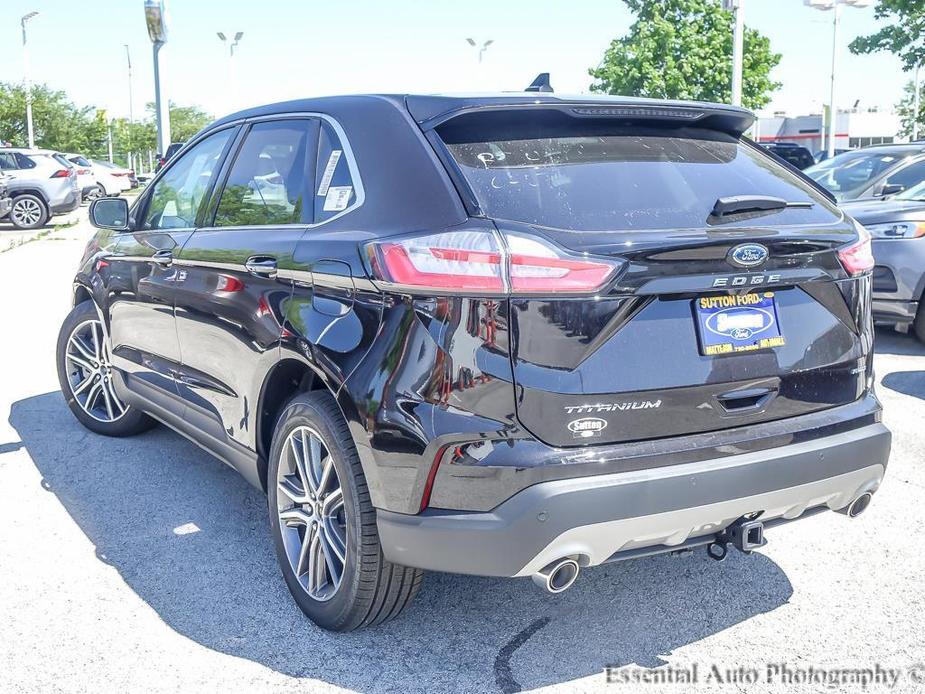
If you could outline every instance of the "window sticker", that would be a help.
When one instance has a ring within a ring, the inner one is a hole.
[[[342,150],[336,149],[331,151],[329,158],[322,175],[317,194],[319,196],[326,196],[328,192],[337,165],[342,154]],[[327,210],[327,199],[324,206]]]
[[[352,194],[352,186],[333,186],[328,188],[323,207],[323,211],[341,211],[347,208]]]

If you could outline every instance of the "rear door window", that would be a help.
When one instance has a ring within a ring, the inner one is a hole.
[[[746,195],[773,196],[796,202],[813,202],[813,207],[785,209],[759,217],[762,224],[816,224],[833,222],[839,218],[822,195],[758,149],[729,134],[700,129],[613,126],[605,133],[557,132],[548,137],[538,136],[525,118],[520,136],[508,126],[502,137],[478,137],[478,128],[470,127],[443,140],[472,188],[483,211],[490,217],[573,231],[702,228],[711,224],[711,211],[719,197]],[[722,220],[724,228],[752,224],[757,222],[741,217]]]
[[[345,155],[344,144],[331,124],[325,121],[321,126],[316,168],[316,180],[314,202],[315,222],[320,223],[326,221],[350,208],[357,200],[357,187],[350,170],[349,162]]]
[[[315,144],[317,140],[318,122],[313,119],[295,119],[257,123],[249,131],[229,173],[217,207],[214,226],[254,226],[311,223]]]

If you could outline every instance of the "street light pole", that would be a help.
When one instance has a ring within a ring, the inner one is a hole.
[[[133,142],[132,138],[133,134],[132,130],[132,126],[134,122],[133,111],[133,95],[132,72],[132,68],[129,45],[124,44],[126,54],[128,77],[129,105],[129,118],[128,141],[129,148],[128,157],[128,165],[130,169],[135,168],[133,165]]]
[[[731,103],[736,106],[742,106],[743,59],[745,0],[723,0],[723,8],[733,12],[734,20],[732,70]]]
[[[223,53],[225,53],[224,47],[228,45],[227,58],[227,70],[229,86],[229,91],[233,102],[229,111],[234,110],[238,105],[238,93],[236,75],[234,69],[234,61],[235,49],[238,45],[244,33],[239,31],[234,34],[233,41],[229,44],[226,35],[222,32],[215,32],[223,44]]]
[[[828,158],[833,157],[835,152],[837,107],[836,102],[836,72],[838,45],[838,30],[841,17],[841,6],[848,6],[860,8],[869,6],[874,0],[803,0],[806,6],[825,11],[833,10],[833,25],[829,106],[827,122],[828,138],[827,152]]]
[[[129,46],[128,44],[124,44],[127,62],[129,99],[129,119],[130,123],[134,123],[133,112],[133,89],[132,70],[132,66]]]
[[[830,160],[835,154],[836,126],[837,115],[836,98],[836,74],[838,39],[838,31],[840,19],[841,6],[839,2],[835,2],[833,9],[832,51],[831,58],[830,87],[829,109],[828,116],[828,134],[827,155]]]
[[[31,19],[38,15],[38,11],[32,11],[25,15],[21,19],[23,56],[24,81],[26,106],[26,120],[28,144],[29,148],[34,148],[35,144],[34,135],[32,109],[32,89],[29,68],[26,23]]]
[[[153,45],[153,54],[156,116],[157,124],[157,142],[160,155],[164,155],[169,147],[170,138],[169,99],[164,95],[160,79],[159,52],[168,39],[168,29],[166,5],[166,0],[145,0],[144,10],[149,37]]]

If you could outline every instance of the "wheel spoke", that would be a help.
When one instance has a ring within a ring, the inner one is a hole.
[[[80,353],[83,358],[91,362],[95,359],[93,347],[84,344],[82,339],[75,334],[71,338],[70,342]]]
[[[303,525],[310,527],[312,520],[312,516],[300,507],[296,507],[279,512],[279,516],[281,523],[291,527],[295,527],[299,525]]]
[[[322,461],[322,470],[316,491],[320,494],[323,494],[331,477],[332,477],[334,471],[333,460],[332,456],[328,455],[329,456]]]
[[[88,376],[76,386],[72,387],[72,392],[75,397],[81,393],[94,382],[93,374]]]
[[[91,332],[93,339],[93,344],[95,357],[98,362],[102,362],[103,352],[102,347],[103,341],[101,337],[101,325],[97,322],[91,322]],[[96,334],[98,329],[100,330],[100,335]]]
[[[323,524],[323,537],[326,547],[326,551],[330,551],[342,566],[345,562],[345,543],[338,533],[335,529],[333,520],[326,518]]]
[[[303,489],[307,491],[308,487],[307,478],[308,477],[303,455],[305,448],[300,449],[295,440],[295,437],[290,437],[289,442],[297,473],[303,486]]]
[[[322,509],[325,516],[334,516],[343,504],[343,498],[342,489],[339,487],[332,491],[324,500]]]
[[[300,429],[300,438],[304,459],[305,475],[303,479],[305,485],[306,491],[313,495],[317,493],[317,482],[315,476],[315,468],[317,457],[320,453],[320,441],[316,447],[316,440],[314,436],[305,429]]]
[[[102,388],[99,381],[95,381],[88,394],[84,406],[87,411],[92,410],[95,406],[96,401]]]
[[[344,563],[343,558],[337,551],[334,545],[330,541],[325,530],[319,533],[321,546],[327,571],[331,579],[331,583],[337,586],[340,581]]]
[[[312,536],[308,551],[307,582],[307,588],[310,595],[317,597],[326,580],[325,561],[319,532],[315,531]]]
[[[111,420],[115,418],[114,416],[112,404],[110,397],[108,388],[104,382],[101,387],[104,403],[109,419]]]
[[[86,370],[91,372],[95,371],[95,367],[91,363],[87,361],[83,358],[71,353],[66,353],[66,359],[71,361]]]
[[[295,572],[297,577],[301,577],[308,569],[310,563],[309,556],[311,545],[315,538],[317,531],[312,524],[308,524],[305,533],[300,549]]]
[[[278,486],[280,491],[288,497],[294,503],[299,504],[303,504],[309,501],[307,494],[295,484],[294,476],[287,476],[280,480]]]

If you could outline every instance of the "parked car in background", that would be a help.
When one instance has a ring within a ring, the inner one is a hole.
[[[8,186],[9,178],[1,169],[0,171],[0,219],[3,219],[9,212],[12,205],[12,199],[9,194]]]
[[[876,323],[894,326],[904,332],[911,327],[918,339],[925,343],[925,181],[886,200],[870,200],[841,203],[842,209],[866,227],[873,238],[873,252],[876,265],[873,274],[873,316]]]
[[[159,157],[155,169],[155,173],[159,172],[167,162],[181,150],[185,143],[186,142],[178,142],[176,143],[172,143],[168,146],[167,150],[163,155]]]
[[[839,201],[870,198],[884,198],[903,191],[925,180],[925,143],[875,145],[841,154],[805,169],[804,173],[831,192]]]
[[[812,155],[808,149],[795,143],[783,142],[777,142],[773,143],[762,143],[762,147],[783,159],[797,168],[803,170],[815,163]]]
[[[7,217],[14,226],[21,229],[33,229],[43,226],[51,216],[73,211],[80,203],[76,169],[58,153],[47,150],[20,148],[0,148],[0,169],[10,177],[8,186],[13,202]]]
[[[56,152],[53,156],[58,162],[65,166],[73,168],[75,172],[79,194],[81,200],[86,200],[89,194],[96,189],[96,182],[89,166],[81,166],[70,160],[64,153]]]
[[[138,187],[138,182],[133,169],[122,167],[114,163],[98,159],[91,160],[94,165],[98,165],[105,168],[110,174],[120,180],[120,183],[123,187],[123,192],[130,189]]]
[[[491,576],[528,576],[549,593],[567,590],[582,570],[611,561],[699,547],[721,560],[732,546],[746,553],[765,544],[764,529],[829,509],[855,516],[867,507],[885,472],[891,442],[873,386],[870,236],[815,186],[744,137],[755,116],[729,105],[534,93],[471,97],[362,95],[301,100],[250,109],[212,123],[172,159],[130,207],[124,198],[96,200],[89,215],[99,230],[86,247],[73,283],[72,311],[60,327],[57,355],[60,386],[73,415],[93,432],[125,437],[161,421],[182,432],[268,492],[269,534],[295,603],[317,624],[339,632],[377,624],[398,615],[417,593],[424,569]]]
[[[814,153],[813,156],[815,163],[821,162],[830,158],[827,150],[821,150]],[[850,149],[842,149],[836,148],[834,151],[834,156],[850,151]]]
[[[110,169],[79,154],[73,153],[68,153],[64,156],[74,165],[80,168],[89,170],[92,178],[92,184],[87,190],[82,190],[83,198],[90,200],[106,196],[118,196],[123,189],[123,180],[127,183],[127,179],[120,179],[112,174]]]

